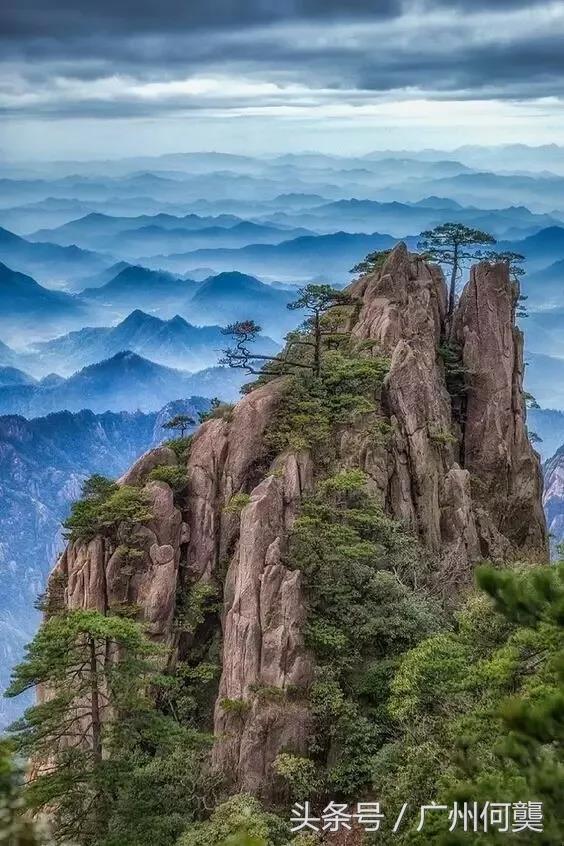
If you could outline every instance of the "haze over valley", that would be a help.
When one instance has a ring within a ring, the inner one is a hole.
[[[171,415],[185,409],[196,420],[214,398],[234,402],[250,373],[219,364],[228,341],[224,327],[237,321],[253,320],[261,327],[253,349],[259,356],[277,356],[287,334],[301,324],[305,314],[287,307],[307,283],[328,283],[342,290],[357,276],[350,270],[369,253],[392,248],[400,239],[415,251],[422,232],[449,221],[484,230],[497,239],[496,250],[523,255],[521,326],[525,333],[525,385],[540,407],[529,410],[529,426],[544,459],[549,460],[564,442],[564,148],[511,146],[504,149],[468,147],[451,151],[377,152],[351,157],[314,153],[254,157],[212,152],[92,161],[20,162],[16,168],[2,165],[0,204],[0,490],[5,507],[0,520],[0,688],[38,621],[32,605],[62,544],[60,524],[90,473],[117,477],[139,454],[168,437],[162,426]],[[564,499],[559,484],[563,456],[550,460],[549,517],[557,538],[564,538]],[[15,712],[4,705],[0,718],[4,725]],[[459,288],[468,277],[469,260],[458,279]]]

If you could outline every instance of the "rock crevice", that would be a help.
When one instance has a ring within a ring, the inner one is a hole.
[[[106,611],[121,602],[136,605],[152,636],[176,649],[175,608],[177,595],[199,583],[221,583],[223,591],[221,680],[214,712],[215,745],[212,762],[234,788],[268,796],[274,789],[273,763],[280,750],[307,751],[310,721],[304,697],[284,697],[291,690],[305,691],[312,681],[314,666],[303,639],[307,611],[300,572],[289,568],[285,559],[288,535],[304,494],[313,488],[318,470],[307,451],[272,457],[264,438],[284,395],[285,382],[280,378],[253,390],[238,403],[229,417],[208,420],[194,435],[186,465],[189,492],[180,507],[166,482],[146,483],[154,518],[135,535],[141,554],[132,566],[119,546],[112,549],[103,538],[69,544],[55,570],[66,577],[66,606]],[[522,383],[522,337],[514,325],[515,292],[505,264],[481,264],[475,268],[453,316],[453,336],[459,348],[466,382],[465,418],[455,421],[440,347],[445,331],[447,293],[442,273],[399,244],[379,270],[356,281],[349,290],[361,303],[350,333],[372,354],[388,357],[391,366],[381,389],[376,389],[380,418],[389,434],[377,442],[361,428],[349,427],[338,436],[338,465],[362,467],[385,510],[421,539],[444,592],[452,596],[471,581],[473,565],[482,557],[501,558],[547,554],[546,527],[541,505],[540,463],[527,438]],[[171,449],[161,448],[141,458],[121,482],[142,485],[153,466],[178,463]],[[233,496],[244,492],[249,498],[240,510],[228,508]],[[278,690],[283,699],[260,694]]]

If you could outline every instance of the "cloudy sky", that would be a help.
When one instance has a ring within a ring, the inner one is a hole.
[[[564,142],[564,0],[488,0],[404,0],[127,0],[4,0],[0,16],[0,152],[9,158],[111,156],[206,149],[259,153],[312,149],[361,153],[378,148],[452,148],[464,143]]]

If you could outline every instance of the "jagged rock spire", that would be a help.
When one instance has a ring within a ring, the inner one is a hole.
[[[359,279],[349,289],[360,301],[359,314],[350,329],[355,339],[372,342],[373,352],[390,357],[390,369],[378,398],[381,414],[392,433],[388,442],[376,443],[373,436],[349,426],[340,433],[338,463],[363,468],[386,510],[420,538],[433,564],[437,582],[450,599],[471,581],[473,565],[481,558],[547,557],[546,526],[542,510],[539,461],[526,436],[522,381],[522,337],[514,325],[514,292],[506,265],[479,264],[474,270],[453,317],[453,334],[466,374],[466,397],[455,414],[439,349],[444,340],[447,292],[442,272],[398,244],[380,270]],[[214,580],[223,582],[224,609],[221,618],[223,642],[222,672],[215,714],[216,743],[213,760],[235,789],[270,794],[273,761],[281,749],[308,750],[308,708],[302,703],[282,708],[255,697],[247,710],[232,714],[220,702],[243,700],[258,686],[309,686],[313,665],[302,640],[305,612],[299,572],[286,569],[282,554],[302,496],[312,487],[317,469],[308,453],[279,455],[272,475],[264,434],[281,401],[283,380],[275,380],[245,396],[228,419],[213,419],[202,425],[194,437],[187,464],[189,496],[180,510],[166,482],[150,482],[147,488],[155,507],[155,520],[140,533],[142,554],[134,569],[121,567],[119,553],[100,538],[71,544],[56,569],[67,580],[67,606],[109,609],[114,596],[137,607],[156,638],[169,644],[172,656],[181,657],[190,644],[178,636],[173,624],[175,598],[199,582]],[[167,449],[143,457],[127,477],[141,483],[155,463],[174,464],[177,458]],[[227,513],[224,506],[241,490],[250,497],[240,514]]]

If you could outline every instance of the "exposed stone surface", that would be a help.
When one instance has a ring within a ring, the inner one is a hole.
[[[313,669],[311,659],[304,646],[302,630],[305,619],[300,572],[287,570],[280,560],[287,530],[305,486],[311,486],[312,470],[309,459],[291,456],[277,470],[284,475],[269,476],[254,489],[250,502],[241,512],[239,544],[230,565],[226,580],[223,655],[223,666],[215,717],[215,733],[222,739],[215,745],[214,765],[228,775],[239,789],[256,793],[268,791],[271,778],[271,764],[282,747],[303,753],[306,749],[308,718],[304,706],[263,702],[260,696],[252,697],[257,688],[275,687],[282,693],[290,686],[305,688],[311,682]],[[225,707],[224,700],[250,701],[253,705],[246,714],[233,713]]]
[[[510,279],[507,263],[490,264],[482,263],[473,268],[455,315],[454,335],[461,347],[463,363],[468,372],[468,383],[463,448],[465,466],[478,481],[474,495],[481,506],[487,510],[495,528],[517,548],[543,553],[546,546],[545,521],[541,506],[542,478],[539,459],[529,442],[526,429],[522,384],[523,378],[523,336],[514,324],[514,310],[518,291]],[[483,544],[482,555],[495,555],[497,551]]]
[[[137,531],[133,541],[142,554],[131,557],[124,542],[112,549],[105,540],[69,544],[56,569],[68,577],[67,606],[108,609],[119,603],[136,604],[155,638],[177,647],[173,621],[177,594],[199,582],[223,582],[223,639],[222,672],[214,715],[216,739],[212,762],[236,789],[271,796],[276,789],[271,764],[281,749],[304,753],[308,747],[309,719],[305,705],[283,698],[288,688],[308,688],[314,669],[302,637],[306,615],[300,573],[285,566],[284,555],[289,531],[303,496],[314,484],[316,470],[308,453],[282,455],[272,460],[263,436],[278,407],[285,381],[281,378],[251,392],[238,403],[231,415],[208,420],[194,435],[187,464],[188,494],[179,508],[167,483],[146,481],[153,466],[178,463],[175,454],[167,447],[145,454],[120,482],[145,485],[155,518]],[[439,346],[443,338],[447,290],[441,273],[399,245],[380,270],[357,281],[350,290],[362,302],[351,332],[372,351],[390,358],[390,370],[376,399],[379,410],[372,423],[384,423],[387,435],[379,439],[360,424],[344,428],[338,439],[339,462],[344,466],[361,466],[368,474],[370,488],[388,511],[422,539],[446,595],[452,596],[471,579],[473,564],[483,556],[508,557],[533,550],[546,555],[546,529],[540,503],[539,460],[527,441],[522,386],[522,343],[513,323],[515,295],[505,265],[481,265],[474,271],[454,317],[454,335],[469,373],[465,419],[454,421]],[[224,509],[238,492],[251,496],[240,512]]]
[[[89,608],[104,612],[125,604],[139,607],[142,621],[147,623],[149,631],[156,639],[165,640],[171,636],[175,602],[177,574],[180,557],[180,541],[182,522],[181,512],[174,504],[172,491],[166,483],[152,482],[147,487],[148,503],[155,517],[148,525],[139,528],[132,537],[120,538],[122,542],[113,546],[109,541],[98,536],[88,543],[76,541],[69,544],[56,565],[52,577],[62,577],[65,585],[65,603],[70,609]]]
[[[174,451],[167,446],[161,446],[147,452],[138,459],[119,480],[119,484],[136,485],[144,482],[152,470],[159,466],[174,466],[178,463]]]
[[[463,364],[468,370],[468,395],[462,428],[453,420],[450,396],[446,387],[444,367],[438,353],[445,321],[446,289],[440,270],[409,254],[404,245],[398,245],[378,272],[360,279],[350,289],[363,302],[358,319],[352,329],[354,336],[375,341],[374,352],[391,356],[390,370],[385,383],[383,401],[388,410],[393,433],[386,460],[381,452],[365,456],[365,467],[381,490],[388,510],[419,534],[427,549],[439,557],[440,580],[459,584],[470,576],[472,563],[481,557],[506,557],[522,550],[546,556],[546,528],[540,500],[541,482],[539,459],[527,439],[522,383],[523,370],[522,335],[514,326],[515,291],[506,264],[483,263],[475,267],[454,315],[454,339],[461,347]]]

